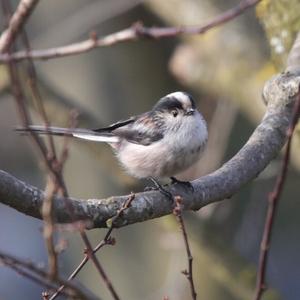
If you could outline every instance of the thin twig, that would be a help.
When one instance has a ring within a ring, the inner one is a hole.
[[[99,261],[94,254],[92,246],[85,232],[84,232],[80,234],[86,246],[85,253],[88,258],[91,259],[95,266],[98,272],[101,276],[104,282],[111,294],[114,300],[120,300],[120,298],[117,293],[114,287],[113,286],[111,281],[107,275]]]
[[[26,70],[27,72],[27,76],[29,84],[33,98],[34,99],[37,106],[37,109],[43,121],[46,128],[47,128],[51,125],[49,120],[44,106],[43,101],[39,88],[37,84],[37,75],[33,60],[29,57],[27,60],[27,66]],[[53,160],[54,162],[56,159],[56,153],[53,136],[51,135],[47,135],[48,143],[49,147],[48,148],[48,153],[47,153],[49,161]],[[24,27],[21,33],[21,36],[23,44],[25,45],[26,51],[30,51],[31,49],[27,34],[25,29]]]
[[[111,218],[109,222],[110,224],[109,228],[104,238],[93,250],[94,254],[105,245],[111,245],[115,244],[115,239],[111,238],[111,234],[114,228],[115,228],[114,225],[115,221],[121,217],[124,211],[130,207],[132,202],[135,198],[135,194],[132,193],[123,204],[121,208],[120,208],[115,216]],[[68,282],[69,281],[75,278],[76,276],[88,261],[90,257],[88,256],[90,255],[86,255],[77,267],[71,274],[68,278]],[[63,284],[51,297],[49,300],[53,300],[62,292],[64,288]]]
[[[123,204],[121,208],[119,209],[116,215],[107,221],[107,224],[109,228],[103,240],[94,248],[94,252],[97,252],[99,249],[108,244],[110,244],[110,245],[115,243],[114,239],[111,238],[111,234],[113,230],[115,227],[115,222],[122,216],[123,212],[131,206],[131,204],[135,197],[135,193],[131,193],[127,199]]]
[[[57,259],[54,242],[53,234],[54,232],[52,206],[52,201],[53,197],[56,192],[56,189],[52,189],[50,193],[46,192],[45,198],[43,202],[42,213],[45,225],[44,230],[44,235],[48,252],[49,270],[49,275],[50,279],[54,279],[58,276]],[[17,102],[20,113],[23,115],[23,123],[30,121],[29,116],[24,105],[24,98],[22,94],[22,90],[20,84],[16,67],[12,64],[10,67],[11,79],[15,84],[15,96],[17,92],[19,95]],[[30,85],[33,93],[39,103],[39,109],[43,119],[45,120],[45,124],[47,124],[47,117],[45,111],[43,107],[43,103],[36,85],[34,80],[36,79],[34,65],[30,59],[28,59],[29,64],[27,69],[28,75],[32,84]],[[11,10],[10,2],[2,0],[3,10],[6,15],[7,22],[9,19],[9,15],[11,15]],[[21,34],[22,40],[26,46],[27,49],[29,49],[29,44],[26,33],[23,27],[19,29],[19,34]],[[51,165],[51,159],[48,155],[47,149],[45,145],[36,137],[38,142],[40,143],[40,148],[41,152],[45,152],[44,156],[49,162]],[[53,140],[50,144],[53,153],[55,156],[55,150]]]
[[[69,200],[69,196],[60,170],[57,170],[53,164],[48,158],[47,154],[47,150],[42,142],[36,134],[33,134],[32,136],[43,156],[45,162],[51,173],[54,177],[55,181],[59,186],[62,191],[63,199],[65,202],[67,209],[71,215],[72,220],[75,220],[74,209]],[[28,115],[25,107],[23,103],[23,94],[20,85],[15,66],[10,62],[9,68],[14,89],[14,95],[17,100],[18,106],[21,116],[23,120],[23,124],[26,128],[30,124]],[[86,233],[83,230],[80,235],[87,249],[88,253],[91,253],[91,259],[99,273],[103,279],[115,300],[119,299],[119,297],[116,297],[117,294],[110,281],[108,281],[106,274],[103,278],[104,271],[101,266],[99,261],[93,253],[92,247],[89,241]]]
[[[85,265],[88,262],[89,258],[86,254],[85,256],[78,266],[76,268],[70,275],[67,280],[70,281],[77,276],[77,275]],[[53,300],[65,289],[65,285],[61,285],[57,290],[49,299],[49,300]]]
[[[64,284],[67,288],[65,294],[71,296],[75,295],[81,299],[87,299],[86,295],[77,287],[73,285],[69,282],[58,277],[53,279],[49,280],[47,272],[42,269],[31,262],[22,260],[11,255],[6,253],[0,252],[0,262],[16,271],[21,275],[39,284],[51,289],[55,288],[59,284]]]
[[[43,202],[42,211],[43,218],[44,222],[44,236],[48,252],[49,272],[49,278],[55,278],[58,274],[58,264],[57,253],[56,248],[54,242],[54,234],[55,230],[53,210],[53,198],[61,188],[58,182],[54,182],[52,180],[48,182],[47,187],[45,193],[45,198]],[[55,169],[62,174],[63,167],[65,162],[68,155],[69,138],[66,135],[64,142],[61,157],[58,161],[54,160],[56,163]],[[76,115],[71,113],[70,128],[74,128],[76,122]],[[56,151],[53,142],[53,151],[52,153],[56,154]],[[43,111],[43,104],[41,101],[40,105]],[[45,120],[47,120],[47,117],[45,113]],[[50,144],[51,146],[51,139]]]
[[[56,181],[56,185],[52,179],[47,185],[45,193],[45,197],[42,208],[42,211],[44,223],[44,236],[48,252],[49,270],[49,274],[50,278],[55,278],[58,274],[58,266],[57,253],[56,248],[54,242],[54,233],[55,229],[53,211],[53,198],[56,193],[60,190],[60,186]],[[56,163],[55,169],[62,174],[63,167],[68,155],[69,145],[70,140],[67,135],[64,140],[63,148],[61,152],[61,157]],[[70,119],[69,126],[70,130],[75,127],[76,123],[76,114],[72,113]],[[43,102],[40,102],[41,109],[44,113],[43,119],[47,122],[47,118],[46,113],[43,107]],[[53,142],[53,152],[56,158],[56,151]],[[83,227],[81,227],[81,231],[83,231]],[[49,141],[51,146],[51,139],[50,141]],[[33,69],[34,71],[34,67],[32,64]]]
[[[40,138],[35,134],[30,134],[41,152],[45,162],[50,172],[53,176],[55,185],[58,185],[60,190],[62,191],[63,198],[67,208],[71,215],[73,220],[75,220],[74,210],[69,200],[67,189],[61,172],[61,168],[57,168],[57,164],[53,163],[49,158],[47,154],[48,152],[46,147]],[[13,88],[13,92],[16,100],[18,109],[21,117],[22,122],[24,127],[27,127],[30,123],[30,117],[27,111],[25,104],[25,100],[23,92],[21,86],[17,69],[13,61],[8,64],[10,76]],[[86,233],[81,230],[80,235],[85,245],[87,250],[86,250],[99,273],[103,279],[115,300],[119,299],[116,292],[107,276],[104,271],[99,261],[94,254],[93,250]],[[14,40],[12,39],[9,45],[8,49],[11,47]],[[18,31],[22,30],[22,26],[18,26]]]
[[[53,282],[52,284],[52,280],[49,282],[47,282],[47,275],[46,273],[44,278],[39,278],[37,275],[31,274],[35,272],[32,272],[32,270],[28,271],[29,270],[24,269],[18,264],[14,261],[13,261],[9,258],[2,258],[0,253],[0,260],[2,264],[12,269],[19,274],[24,277],[27,278],[35,283],[39,285],[44,286],[49,289],[54,289],[56,285]]]
[[[17,36],[22,29],[22,28],[33,11],[35,7],[38,2],[38,0],[21,0],[18,5],[17,9],[13,15],[10,19],[8,26],[8,28],[1,34],[0,39],[0,53],[4,53],[7,52]]]
[[[71,140],[70,136],[69,136],[66,134],[63,141],[63,145],[59,160],[58,159],[58,164],[57,169],[58,167],[61,173],[63,168],[64,164],[67,159],[69,151],[69,144]],[[78,114],[76,110],[72,110],[70,113],[68,125],[67,129],[68,128],[71,132],[77,125],[77,120]]]
[[[184,222],[182,215],[182,197],[178,196],[175,196],[175,207],[173,211],[173,213],[176,217],[180,225],[180,228],[182,232],[185,246],[188,260],[188,270],[183,270],[182,272],[187,278],[190,284],[190,288],[192,297],[193,300],[196,300],[197,296],[197,295],[194,284],[193,277],[193,257],[190,248],[187,234]]]
[[[217,16],[201,26],[192,26],[186,27],[182,26],[178,27],[167,27],[163,28],[157,27],[144,27],[141,23],[137,23],[126,29],[119,31],[98,39],[94,36],[84,41],[64,46],[38,50],[24,51],[20,51],[9,54],[5,53],[0,55],[0,62],[6,63],[12,60],[15,61],[19,61],[27,58],[38,59],[45,59],[45,60],[79,54],[90,51],[96,48],[110,46],[122,42],[135,41],[141,39],[154,39],[169,38],[183,34],[191,35],[202,34],[211,29],[230,21],[241,14],[246,10],[256,5],[256,4],[262,0],[242,0],[239,4]]]
[[[56,193],[60,187],[51,180],[47,185],[45,198],[43,204],[42,211],[44,223],[44,236],[48,253],[49,275],[50,278],[54,278],[58,276],[58,261],[55,243],[54,240],[54,230],[55,232],[53,217],[54,219],[53,210],[53,198]],[[27,68],[26,68],[29,84],[33,98],[34,99],[38,109],[38,111],[43,121],[46,128],[51,125],[48,119],[41,94],[37,85],[37,76],[34,64],[32,59],[28,58],[27,61]],[[53,136],[48,134],[47,138],[49,147],[47,147],[47,159],[54,165],[57,159]],[[25,46],[27,51],[30,51],[30,44],[24,27],[21,31],[21,37],[22,41]]]
[[[56,278],[58,275],[58,264],[57,253],[55,248],[54,235],[54,230],[55,232],[53,217],[53,196],[57,193],[58,187],[54,185],[52,180],[49,181],[46,187],[44,202],[43,200],[42,212],[44,224],[43,233],[48,254],[49,275],[50,279]]]
[[[94,252],[91,244],[85,231],[83,229],[80,231],[80,235],[86,247],[84,251],[89,260],[90,259],[91,259],[95,266],[98,272],[101,276],[108,289],[115,300],[119,300],[120,299],[110,280],[101,264],[94,254]],[[61,174],[63,165],[67,157],[68,151],[68,143],[70,139],[67,137],[65,137],[64,145],[61,156],[60,160],[57,165],[56,169],[57,169]],[[71,113],[70,129],[74,127],[75,125],[76,118],[76,114],[74,112],[72,115]],[[58,186],[58,188],[62,188],[62,189],[62,192],[67,202],[68,197],[67,190],[61,186]]]
[[[254,295],[253,300],[260,300],[264,291],[266,290],[266,272],[272,234],[275,217],[277,208],[287,175],[288,168],[290,157],[290,152],[293,134],[295,128],[299,118],[300,114],[300,93],[298,99],[295,103],[292,117],[290,126],[287,131],[287,145],[282,164],[281,170],[276,180],[273,190],[268,197],[268,208],[265,223],[261,245],[257,278],[256,287]]]
[[[94,252],[91,244],[85,231],[81,229],[80,234],[80,235],[86,247],[84,251],[85,254],[88,259],[91,259],[95,266],[98,272],[101,276],[112,296],[115,300],[120,300],[120,298],[117,293],[104,269],[95,255],[95,252]],[[67,157],[68,151],[68,143],[70,139],[67,135],[65,138],[64,145],[59,163],[58,167],[61,173],[63,164]],[[75,126],[76,116],[77,115],[75,112],[71,114],[70,129],[71,129]],[[64,190],[63,189],[63,193],[66,193],[68,191]],[[68,195],[65,196],[68,197]]]

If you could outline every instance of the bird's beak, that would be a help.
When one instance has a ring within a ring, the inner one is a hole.
[[[195,111],[195,109],[191,108],[189,108],[185,113],[185,115],[193,115]]]

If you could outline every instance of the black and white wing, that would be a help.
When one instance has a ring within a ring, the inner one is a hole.
[[[98,142],[117,143],[124,139],[129,142],[147,146],[163,137],[163,133],[158,130],[157,123],[150,122],[148,114],[145,114],[138,117],[132,117],[126,120],[115,123],[107,127],[96,129],[91,129],[75,128],[75,129],[50,126],[48,127],[37,125],[31,125],[27,127],[16,128],[16,131],[24,133],[29,132],[35,132],[39,134],[49,134],[61,136],[69,136],[92,141]]]
[[[155,118],[150,113],[146,113],[136,117],[134,122],[126,124],[125,126],[121,126],[113,130],[113,133],[117,136],[128,141],[128,142],[142,145],[147,146],[163,138],[164,136],[164,131],[159,119]]]

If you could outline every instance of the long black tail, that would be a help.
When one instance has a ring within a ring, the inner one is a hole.
[[[94,134],[93,130],[74,128],[71,129],[67,128],[55,127],[53,126],[47,127],[40,125],[30,125],[27,127],[19,127],[15,128],[16,131],[22,133],[35,132],[39,134],[48,134],[62,136],[73,136],[73,134]]]
[[[93,130],[80,128],[71,129],[67,128],[56,127],[52,126],[48,127],[37,125],[31,125],[27,127],[19,127],[15,129],[17,132],[24,133],[35,132],[39,134],[48,134],[60,136],[69,136],[82,139],[99,142],[103,142],[114,143],[119,141],[119,137],[115,136],[110,132],[97,132]]]

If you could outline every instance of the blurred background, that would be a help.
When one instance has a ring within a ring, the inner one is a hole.
[[[79,112],[78,126],[95,128],[149,110],[159,98],[172,91],[185,90],[192,94],[208,123],[209,133],[208,147],[202,159],[181,177],[192,179],[215,170],[234,155],[247,140],[263,116],[265,108],[261,98],[263,83],[274,74],[283,70],[286,56],[299,26],[300,0],[261,1],[257,9],[252,9],[230,22],[203,35],[123,43],[75,56],[36,62],[39,87],[52,125],[67,126],[71,109]],[[195,212],[184,213],[194,259],[194,278],[199,299],[223,300],[250,299],[254,289],[256,267],[267,204],[267,197],[272,188],[280,166],[280,157],[277,157],[257,179],[244,187],[230,199]],[[128,27],[138,20],[149,26],[195,25],[203,23],[239,2],[231,0],[164,0],[65,0],[61,1],[40,1],[26,27],[32,49],[60,46],[87,39],[91,30],[102,36]],[[117,244],[104,248],[97,254],[122,299],[162,299],[166,296],[173,300],[191,299],[188,282],[180,272],[188,266],[181,233],[173,215],[113,231]],[[275,224],[266,282],[270,287],[262,299],[300,300],[300,242],[298,229],[300,224],[299,178],[299,131],[297,130],[293,145],[291,165]],[[108,145],[72,141],[64,173],[69,193],[78,198],[99,198],[142,191],[149,182],[136,180],[126,175],[117,163]],[[20,122],[10,88],[6,67],[0,64],[0,168],[33,185],[44,188],[46,183],[45,168],[36,149],[27,137],[17,135],[13,130]],[[48,265],[41,222],[0,204],[0,249],[19,257]],[[40,299],[43,289],[5,267],[0,267],[0,299]],[[60,273],[67,276],[81,260],[84,246],[76,233],[58,233],[57,242],[65,240],[69,246],[60,257]],[[103,299],[112,299],[92,264],[88,264],[76,279]],[[24,88],[27,92],[26,101],[36,125],[41,123],[29,90],[27,74],[20,68]],[[102,239],[107,230],[98,229],[87,232],[95,244]],[[4,29],[4,16],[0,14],[1,28]],[[62,140],[56,137],[57,146],[61,148]],[[11,1],[14,8],[19,1]]]

